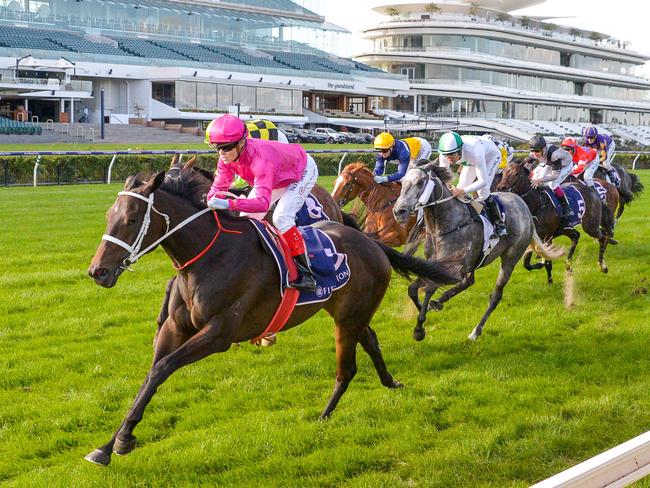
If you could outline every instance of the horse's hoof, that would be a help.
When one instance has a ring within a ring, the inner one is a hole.
[[[400,382],[395,380],[391,386],[388,387],[391,389],[399,389],[404,387],[404,385]]]
[[[610,237],[608,240],[608,243],[611,245],[618,245],[618,241],[613,238]]]
[[[480,336],[475,332],[477,331],[472,331],[472,333],[468,336],[468,340],[472,341],[476,341],[476,339]]]
[[[444,308],[444,304],[440,302],[437,300],[431,300],[429,303],[429,307],[428,305],[429,310],[433,310],[440,311]]]
[[[125,455],[131,452],[136,446],[136,439],[133,435],[129,440],[125,441],[120,440],[118,436],[115,440],[113,447],[113,453],[120,455]]]
[[[547,283],[549,286],[553,285],[553,280],[551,279],[547,281]]]
[[[426,333],[425,329],[422,327],[420,328],[415,328],[412,335],[414,340],[419,342],[425,339]]]
[[[606,266],[601,266],[601,272],[605,274],[609,273],[608,272],[608,267]]]
[[[110,454],[104,453],[101,449],[96,449],[84,457],[84,459],[92,463],[103,466],[106,466],[110,464],[111,460]]]

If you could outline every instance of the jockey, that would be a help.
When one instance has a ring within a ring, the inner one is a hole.
[[[288,144],[289,142],[285,134],[271,121],[264,119],[258,119],[254,120],[246,121],[247,137],[268,140],[273,140]],[[234,189],[241,190],[249,186],[247,182],[238,175],[237,174],[231,186]],[[204,143],[210,144],[208,139],[212,124],[216,122],[216,119],[211,121],[206,130]]]
[[[473,136],[461,136],[455,132],[451,131],[441,135],[438,146],[439,160],[439,166],[448,168],[452,164],[458,163],[463,166],[457,186],[452,189],[452,193],[456,198],[476,191],[478,195],[476,201],[485,202],[486,210],[494,225],[494,234],[499,237],[506,236],[507,232],[495,199],[491,195],[490,190],[491,184],[502,156],[500,151],[492,141],[485,138]]]
[[[572,172],[574,176],[577,176],[584,171],[583,180],[588,186],[593,188],[594,186],[593,176],[598,166],[599,161],[597,151],[592,148],[578,145],[573,137],[567,137],[562,141],[561,146],[562,148],[572,154],[572,159],[575,166]]]
[[[495,139],[491,134],[483,134],[482,138],[492,141],[496,145],[499,150],[501,154],[501,159],[497,167],[495,174],[501,174],[505,168],[512,160],[514,156],[514,150],[507,142]]]
[[[590,147],[595,149],[599,152],[600,158],[600,164],[606,169],[607,173],[611,175],[613,169],[611,163],[615,154],[615,142],[611,137],[605,134],[599,134],[597,129],[594,125],[586,128],[584,135],[584,146]]]
[[[564,192],[560,186],[573,169],[573,158],[571,154],[565,150],[554,145],[548,145],[542,136],[533,136],[528,142],[531,151],[530,157],[538,160],[539,164],[532,173],[532,178],[531,182],[533,187],[537,187],[541,185],[547,186],[553,190],[559,201],[562,209],[562,218],[567,219],[574,215]]]
[[[245,125],[239,118],[227,114],[216,119],[209,125],[206,137],[211,147],[218,150],[219,156],[216,176],[206,199],[208,206],[213,209],[225,209],[242,212],[252,218],[262,219],[273,203],[277,202],[273,217],[273,224],[287,241],[293,257],[300,272],[300,277],[288,286],[295,288],[314,290],[316,286],[303,238],[295,225],[295,216],[304,203],[318,177],[318,170],[313,158],[298,145],[283,144],[273,141],[246,138],[247,130]],[[252,188],[248,198],[230,199],[222,198],[216,195],[227,191],[236,175],[240,175]]]
[[[377,152],[376,161],[374,171],[374,179],[376,183],[396,182],[401,180],[405,176],[409,163],[423,159],[427,159],[430,157],[432,150],[430,143],[425,139],[417,137],[413,137],[400,140],[395,140],[393,136],[387,132],[382,132],[374,139],[374,147]],[[398,171],[388,176],[384,176],[385,166],[387,162],[396,162],[398,165]]]

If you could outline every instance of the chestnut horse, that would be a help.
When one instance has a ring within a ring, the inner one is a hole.
[[[565,236],[570,239],[571,245],[565,263],[566,269],[570,272],[572,268],[572,259],[581,234],[576,229],[563,226],[555,208],[543,188],[533,188],[530,179],[530,167],[526,164],[526,160],[517,160],[508,164],[503,173],[502,179],[498,186],[498,191],[508,191],[520,195],[535,218],[535,226],[538,233],[545,241],[550,241],[559,236]],[[584,183],[575,180],[570,183],[565,183],[561,186],[572,185],[579,190],[585,201],[585,212],[581,222],[583,230],[590,236],[599,241],[599,255],[598,260],[601,271],[607,274],[608,268],[604,260],[604,256],[607,245],[613,233],[613,212],[618,202],[611,190],[613,186],[602,180],[596,180],[607,187],[610,194],[609,203],[615,207],[613,209],[602,204],[594,190],[589,190]],[[532,251],[528,250],[524,257],[524,269],[531,270],[545,268],[547,272],[547,282],[552,285],[552,261],[546,260],[542,263],[531,264]]]
[[[272,318],[281,300],[278,284],[279,274],[273,257],[266,253],[254,227],[247,218],[237,217],[227,211],[212,211],[205,206],[204,194],[211,183],[194,171],[180,170],[166,177],[164,171],[146,181],[130,176],[107,215],[106,231],[87,272],[99,286],[113,287],[125,269],[143,255],[161,245],[175,264],[187,263],[202,254],[196,263],[181,268],[171,286],[168,315],[158,335],[152,365],[129,411],[118,429],[107,443],[85,456],[91,462],[107,466],[111,460],[111,453],[126,454],[135,449],[134,429],[142,419],[146,407],[157,390],[173,372],[212,354],[228,350],[233,343],[243,342],[258,337]],[[359,343],[370,357],[383,385],[389,388],[401,387],[386,368],[376,335],[370,325],[390,282],[392,268],[405,275],[413,273],[439,283],[451,283],[457,279],[440,264],[406,256],[352,228],[332,222],[320,222],[315,225],[330,237],[339,251],[346,254],[351,272],[348,284],[334,292],[327,301],[296,307],[284,328],[291,328],[307,320],[323,308],[335,321],[337,367],[335,388],[320,418],[330,416],[356,373],[356,347]]]
[[[331,196],[341,208],[358,196],[368,210],[363,230],[367,233],[376,237],[384,243],[393,247],[401,246],[408,242],[412,230],[416,222],[416,215],[409,218],[403,227],[395,220],[392,210],[401,190],[401,183],[395,182],[388,184],[378,184],[374,181],[372,172],[363,162],[355,162],[345,166],[336,180]]]

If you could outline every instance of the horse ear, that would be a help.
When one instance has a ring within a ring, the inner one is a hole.
[[[188,169],[193,168],[197,160],[197,156],[196,154],[184,164],[183,169]]]
[[[178,154],[174,154],[172,157],[170,164],[169,169],[171,169],[175,168],[178,164],[179,156]]]
[[[160,171],[147,181],[144,187],[145,194],[150,194],[157,190],[164,181],[165,177],[165,171]]]

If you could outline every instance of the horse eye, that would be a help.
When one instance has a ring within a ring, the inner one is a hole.
[[[132,218],[130,218],[129,220],[128,218],[127,225],[132,225],[136,223],[136,219]]]

